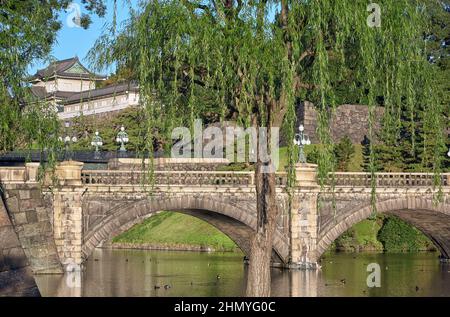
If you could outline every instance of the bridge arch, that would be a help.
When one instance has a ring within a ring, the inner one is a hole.
[[[446,202],[435,205],[432,200],[413,197],[383,201],[376,203],[377,212],[395,215],[418,229],[428,237],[435,245],[441,253],[444,258],[450,259],[450,204]],[[373,211],[370,204],[365,206],[356,208],[337,217],[336,220],[331,220],[320,229],[319,238],[317,245],[317,258],[319,258],[336,239],[346,231],[359,222],[370,217]]]
[[[161,211],[167,211],[178,212],[191,215],[203,220],[211,224],[232,239],[244,254],[248,255],[250,250],[250,237],[256,225],[256,214],[247,206],[239,206],[209,198],[192,196],[188,197],[154,198],[148,197],[132,202],[122,204],[107,216],[97,223],[84,235],[82,251],[84,259],[87,259],[96,247],[131,228],[133,226],[156,214]],[[272,261],[283,264],[287,263],[289,255],[289,245],[281,231],[277,230],[275,234]]]

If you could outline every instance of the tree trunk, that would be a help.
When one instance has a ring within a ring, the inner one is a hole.
[[[255,173],[257,204],[257,229],[252,239],[251,244],[248,274],[246,295],[250,297],[265,297],[270,296],[271,284],[270,269],[274,231],[275,231],[278,214],[278,209],[276,203],[276,192],[275,173],[260,173],[261,164],[258,160]]]

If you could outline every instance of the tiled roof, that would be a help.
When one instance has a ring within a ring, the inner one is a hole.
[[[97,75],[91,72],[82,65],[77,57],[67,59],[53,62],[47,67],[43,69],[37,71],[35,75],[31,77],[31,80],[38,79],[48,79],[53,77],[56,75],[60,77],[68,77],[88,79],[94,79],[98,80],[107,78],[105,76]],[[75,65],[79,70],[79,72],[71,72],[70,69]]]
[[[66,99],[72,95],[74,94],[74,92],[62,91],[58,91],[50,93],[47,93],[45,87],[31,86],[33,87],[30,87],[32,94],[39,99],[49,98]]]
[[[97,99],[102,97],[118,95],[131,91],[138,92],[138,86],[134,83],[126,83],[122,84],[112,85],[102,88],[93,90],[89,90],[75,93],[69,97],[65,100],[65,104],[71,104],[80,102],[82,100],[88,100]]]
[[[45,87],[31,86],[33,87],[30,87],[32,94],[40,99],[46,98],[47,94]]]

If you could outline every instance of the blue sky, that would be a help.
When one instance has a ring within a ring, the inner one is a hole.
[[[88,63],[84,60],[88,52],[102,32],[106,23],[111,23],[113,19],[113,12],[114,0],[105,0],[107,7],[107,13],[102,19],[94,14],[91,15],[92,23],[87,30],[79,27],[71,27],[67,20],[74,14],[74,10],[69,8],[66,12],[61,12],[59,18],[62,23],[62,27],[57,36],[57,41],[52,48],[51,56],[59,60],[65,59],[77,56],[84,65],[89,68]],[[117,0],[117,24],[120,25],[128,16],[128,9],[125,1]],[[49,61],[35,61],[28,69],[29,74],[34,74],[38,69],[42,69],[48,65]],[[82,13],[87,13],[80,0],[73,0],[72,2],[78,5]],[[115,69],[109,69],[103,72],[103,75],[108,75]],[[269,15],[273,19],[274,12],[273,10]],[[138,1],[133,1],[137,8]]]
[[[101,34],[106,22],[112,22],[113,16],[113,4],[114,0],[106,0],[108,12],[102,19],[95,15],[91,15],[92,23],[88,29],[84,30],[83,28],[71,27],[67,22],[67,18],[74,13],[74,10],[70,9],[66,12],[61,12],[60,19],[63,25],[57,36],[57,43],[54,44],[51,54],[54,57],[59,60],[78,56],[81,62],[88,67],[87,63],[84,60],[89,50],[93,45],[96,40]],[[128,14],[128,9],[123,1],[117,1],[117,22],[119,23],[127,18]],[[36,70],[47,66],[48,61],[37,61],[29,67],[29,74],[35,74]],[[82,5],[80,0],[74,0],[73,3],[78,4],[81,10],[81,13],[87,13]],[[105,72],[106,74],[112,71],[112,69]]]

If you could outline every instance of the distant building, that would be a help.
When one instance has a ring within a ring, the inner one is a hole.
[[[131,106],[137,106],[139,101],[138,86],[132,83],[117,84],[104,87],[97,89],[97,85],[106,79],[106,77],[92,73],[87,68],[82,65],[77,57],[53,62],[46,68],[38,71],[30,80],[32,93],[41,100],[46,100],[55,104],[58,113],[58,117],[62,120],[71,119],[81,115],[90,115],[99,114],[121,110]]]

